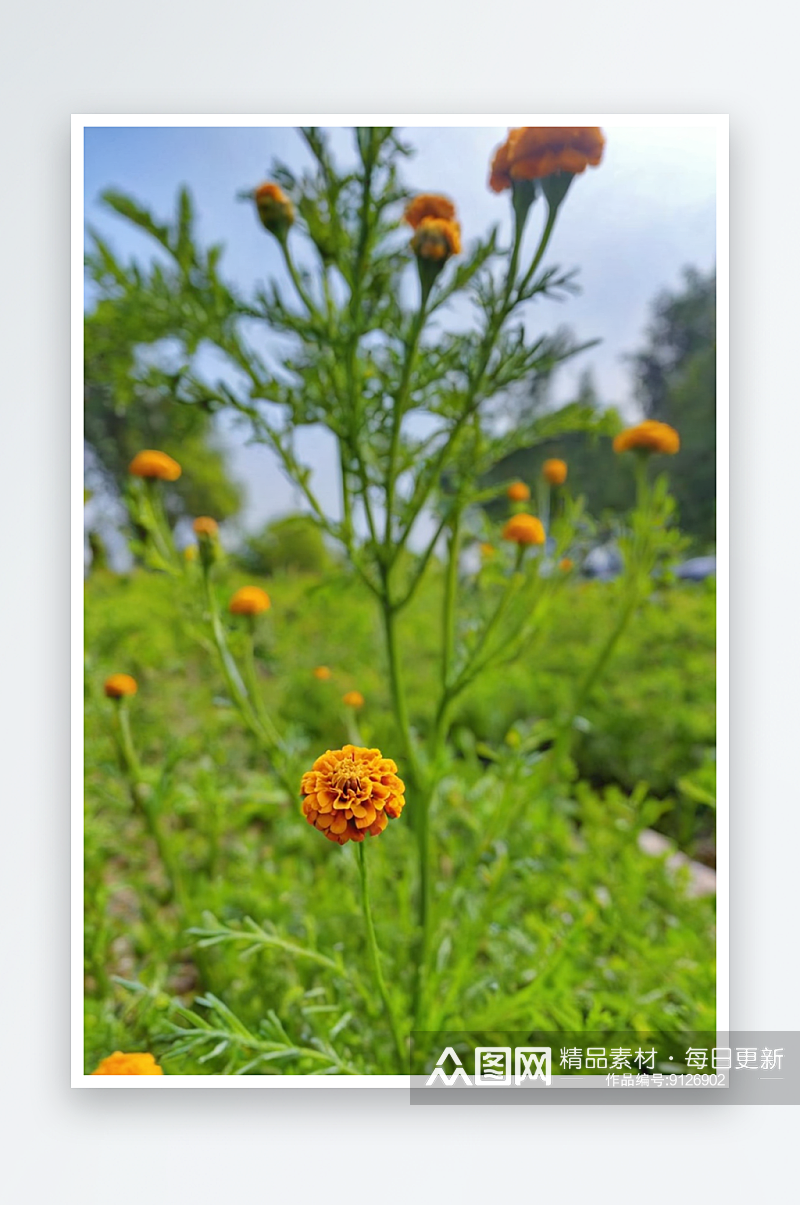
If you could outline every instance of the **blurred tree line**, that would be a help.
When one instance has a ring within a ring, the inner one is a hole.
[[[678,504],[680,527],[703,547],[714,543],[716,526],[716,274],[685,268],[681,287],[674,292],[664,291],[654,302],[643,348],[628,358],[634,377],[634,392],[644,417],[669,423],[680,432],[681,453],[668,464],[672,490]],[[551,456],[565,459],[570,467],[570,481],[575,491],[586,495],[589,513],[620,512],[633,505],[633,481],[612,451],[610,438],[583,432],[573,432],[513,454],[496,466],[489,481],[517,477],[530,483],[537,479],[543,461]],[[590,372],[584,374],[575,401],[590,408],[602,407]],[[546,387],[517,401],[518,416],[548,407]],[[656,474],[664,466],[650,465]]]

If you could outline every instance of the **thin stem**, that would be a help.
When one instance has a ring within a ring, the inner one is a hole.
[[[368,945],[372,967],[378,989],[391,1030],[401,1068],[405,1066],[407,1059],[407,1048],[399,1028],[390,996],[382,972],[371,908],[367,862],[365,851],[366,839],[358,844],[358,859],[361,889],[361,901],[364,914]]]
[[[458,581],[461,511],[456,508],[451,522],[443,606],[442,628],[443,636],[442,661],[442,687],[445,692],[449,682],[455,655],[455,607]]]

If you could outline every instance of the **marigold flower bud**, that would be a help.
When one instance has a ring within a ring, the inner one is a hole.
[[[183,552],[184,559],[188,562],[192,562],[196,560],[198,556],[198,548],[197,544],[191,544],[186,546]]]
[[[340,750],[328,751],[314,762],[312,769],[302,776],[301,789],[303,796],[302,811],[308,821],[330,840],[343,845],[349,841],[361,842],[367,833],[375,837],[384,830],[389,819],[397,819],[403,810],[405,785],[397,774],[397,765],[393,760],[383,757],[380,750],[347,745]]]
[[[647,453],[676,454],[680,448],[680,438],[677,431],[667,424],[653,420],[646,420],[619,433],[613,440],[613,450],[618,453],[633,450]]]
[[[360,692],[353,690],[345,693],[342,697],[342,702],[347,706],[357,709],[361,708],[364,704],[364,697]]]
[[[252,586],[245,586],[236,591],[229,601],[229,612],[238,615],[255,616],[271,608],[271,600],[265,591],[258,587]]]
[[[127,696],[131,696],[137,694],[138,686],[136,680],[130,675],[123,673],[114,673],[105,681],[104,688],[104,692],[107,697],[117,699]]]
[[[261,223],[268,231],[280,237],[284,236],[295,219],[294,208],[290,199],[277,184],[267,182],[259,186],[253,194]]]
[[[492,558],[495,554],[495,549],[493,545],[489,543],[480,543],[480,549],[481,555],[485,558]]]
[[[419,260],[432,261],[435,265],[443,265],[448,258],[461,252],[460,225],[455,221],[433,217],[426,217],[421,220],[411,241],[411,246]]]
[[[546,538],[544,529],[540,520],[536,517],[526,513],[520,513],[511,517],[505,525],[502,532],[503,539],[522,545],[544,545]]]
[[[405,221],[416,230],[425,218],[436,218],[454,221],[456,212],[455,205],[445,196],[438,194],[419,194],[408,203],[403,216]]]
[[[163,1075],[163,1069],[156,1063],[152,1053],[125,1053],[118,1051],[102,1060],[92,1075]]]
[[[198,537],[215,538],[218,534],[218,525],[215,519],[207,516],[200,516],[193,521],[193,530]]]
[[[568,573],[574,568],[574,562],[568,557],[564,557],[559,562],[558,567],[561,572]]]
[[[606,140],[598,127],[520,127],[509,131],[508,139],[497,149],[492,163],[489,185],[497,193],[510,188],[517,182],[543,179],[558,172],[574,175],[583,173],[587,166],[599,166]]]
[[[542,474],[545,480],[552,486],[558,486],[564,483],[568,474],[568,468],[566,462],[560,459],[547,459],[542,466]]]
[[[171,482],[177,480],[181,475],[182,470],[180,464],[168,455],[158,450],[142,450],[134,457],[129,466],[129,471],[131,475],[143,478],[159,479]]]
[[[321,665],[316,667],[313,671],[313,674],[315,678],[321,681],[328,681],[332,676],[332,671],[326,666]]]
[[[510,485],[507,490],[507,496],[510,500],[515,502],[528,500],[530,497],[530,489],[522,482],[515,482]]]

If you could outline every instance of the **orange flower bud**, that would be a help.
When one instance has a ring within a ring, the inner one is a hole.
[[[255,616],[271,608],[271,600],[265,591],[258,587],[252,586],[245,586],[236,591],[229,602],[229,609],[230,613],[238,615]]]
[[[507,496],[510,500],[515,502],[528,500],[530,497],[530,489],[522,482],[515,482],[510,485],[507,490]]]
[[[347,706],[357,709],[361,708],[364,704],[364,697],[360,692],[353,690],[345,693],[342,697],[342,702]]]
[[[566,462],[560,459],[549,459],[544,462],[542,469],[542,473],[545,480],[552,486],[558,486],[563,484],[567,478],[568,470]]]
[[[102,1060],[92,1075],[163,1075],[162,1068],[156,1063],[152,1053],[124,1053],[118,1051]]]
[[[492,558],[495,554],[495,549],[493,545],[489,543],[480,543],[480,549],[481,555],[485,558]]]
[[[613,442],[613,450],[618,453],[630,450],[671,455],[676,454],[680,448],[680,439],[676,430],[667,424],[653,420],[647,420],[618,433]]]
[[[136,455],[129,465],[129,471],[131,475],[143,478],[159,479],[171,482],[177,480],[181,475],[182,470],[180,464],[168,455],[158,450],[143,450]]]
[[[104,688],[105,695],[110,698],[117,699],[127,696],[131,696],[137,694],[138,686],[136,680],[130,675],[123,673],[117,673],[112,675],[105,681]]]
[[[294,208],[290,199],[277,184],[267,182],[262,184],[255,190],[254,197],[260,221],[265,228],[272,233],[280,236],[284,235],[295,220]]]
[[[405,786],[397,773],[398,767],[394,761],[383,757],[380,750],[347,745],[340,750],[328,751],[315,761],[311,770],[304,774],[301,783],[303,798],[302,810],[307,820],[330,840],[343,845],[352,840],[360,843],[367,833],[377,837],[386,827],[388,819],[397,819],[403,810]]]
[[[564,557],[559,562],[558,569],[564,573],[568,573],[574,568],[574,562],[568,557]]]
[[[455,219],[456,210],[454,204],[446,197],[439,194],[419,194],[408,203],[404,212],[404,219],[410,226],[416,230],[425,218],[436,218],[451,221]]]
[[[315,678],[321,681],[328,681],[332,676],[332,671],[326,666],[321,665],[316,667],[313,671],[313,674]]]
[[[544,528],[539,519],[526,513],[521,513],[513,516],[508,521],[503,528],[502,535],[505,540],[522,545],[544,545],[546,538]]]
[[[411,246],[417,256],[421,260],[442,264],[451,256],[461,253],[460,225],[456,221],[433,217],[426,217],[421,220],[411,241]]]
[[[193,530],[198,537],[215,538],[218,534],[218,524],[213,518],[206,516],[200,516],[193,521]]]

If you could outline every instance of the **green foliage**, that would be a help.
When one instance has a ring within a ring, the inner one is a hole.
[[[237,557],[244,570],[257,576],[269,576],[275,573],[288,570],[299,572],[321,574],[331,567],[333,562],[317,523],[309,515],[297,514],[270,521],[260,532],[246,539]]]

